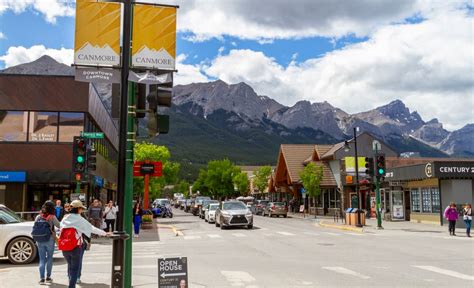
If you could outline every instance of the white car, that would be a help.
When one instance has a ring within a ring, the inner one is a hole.
[[[4,205],[0,204],[0,257],[7,257],[12,264],[28,264],[35,260],[37,256],[37,248],[31,236],[32,229],[34,222],[25,222],[11,210]]]
[[[205,210],[205,214],[204,217],[206,222],[210,223],[214,223],[215,221],[215,213],[218,207],[219,207],[219,203],[211,203],[210,205],[209,203],[208,209]]]

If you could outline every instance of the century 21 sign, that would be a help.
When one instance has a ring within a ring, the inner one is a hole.
[[[120,35],[121,3],[111,2],[98,2],[90,0],[76,0],[76,19],[74,57],[74,65],[79,66],[110,67],[120,67],[122,63],[120,57]],[[176,54],[176,25],[177,7],[140,4],[133,4],[133,11],[132,36],[133,42],[131,67],[149,70],[159,70],[174,71]]]

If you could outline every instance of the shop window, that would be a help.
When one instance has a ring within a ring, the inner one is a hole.
[[[28,120],[28,111],[0,111],[0,142],[4,141],[11,142],[25,142],[26,140]]]
[[[412,212],[420,212],[420,191],[417,189],[412,189],[411,192]]]
[[[29,138],[27,139],[31,142],[57,142],[58,128],[58,112],[30,112],[29,121],[29,128],[28,132]]]
[[[80,136],[80,134],[84,129],[84,113],[71,113],[61,112],[59,120],[59,142],[72,142],[74,136]]]
[[[439,189],[437,187],[433,187],[431,188],[432,202],[432,212],[435,213],[439,213],[441,208],[440,199]]]
[[[431,192],[429,188],[423,188],[421,189],[422,199],[422,212],[431,212]]]

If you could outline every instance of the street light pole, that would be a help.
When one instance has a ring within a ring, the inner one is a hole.
[[[361,227],[363,226],[361,222],[361,198],[359,186],[359,178],[358,163],[358,159],[357,140],[357,126],[353,128],[354,139],[355,159],[355,166],[356,186],[356,191],[358,199],[358,208],[357,212],[358,222],[355,227]]]
[[[125,203],[126,185],[126,168],[127,146],[127,141],[128,135],[127,131],[128,105],[128,83],[130,56],[131,30],[131,0],[123,0],[124,6],[122,56],[121,85],[121,92],[119,130],[119,144],[118,167],[118,183],[117,188],[119,212],[117,218],[116,230],[113,234],[112,272],[111,287],[116,288],[120,288],[124,287],[125,240],[130,237],[124,230],[124,211],[130,208]]]

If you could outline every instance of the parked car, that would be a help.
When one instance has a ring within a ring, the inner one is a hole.
[[[216,227],[221,227],[221,229],[225,229],[225,227],[234,226],[245,226],[249,229],[253,229],[253,215],[243,202],[234,200],[232,201],[225,201],[221,202],[219,207],[216,211],[215,216],[215,223]]]
[[[171,205],[170,202],[170,200],[165,198],[160,198],[162,199],[155,199],[152,205],[152,209],[151,209],[154,218],[162,216],[164,208]]]
[[[274,215],[279,217],[280,215],[286,218],[287,216],[288,210],[286,206],[283,202],[269,202],[266,206],[263,212],[263,216],[269,215],[267,216],[271,217],[275,216]]]
[[[200,210],[202,206],[204,200],[211,200],[211,198],[207,196],[197,196],[195,199],[194,206],[193,204],[191,208],[191,212],[194,216],[198,216],[200,214]]]
[[[247,205],[247,207],[252,213],[253,214],[255,215],[256,213],[256,204],[252,202],[248,202],[250,203],[247,203],[246,207]]]
[[[263,215],[264,207],[265,209],[266,205],[271,201],[267,200],[257,200],[256,205],[256,215]]]
[[[205,210],[205,214],[204,217],[205,221],[209,223],[210,224],[215,222],[215,213],[219,206],[219,203],[212,203],[208,204]]]
[[[203,219],[205,219],[205,211],[208,207],[210,204],[215,203],[220,203],[216,200],[209,200],[207,199],[202,202],[202,205],[199,210],[199,217]]]
[[[0,257],[7,257],[12,264],[28,264],[35,260],[37,256],[37,248],[31,236],[32,229],[34,222],[25,222],[11,210],[4,205],[0,204]]]

